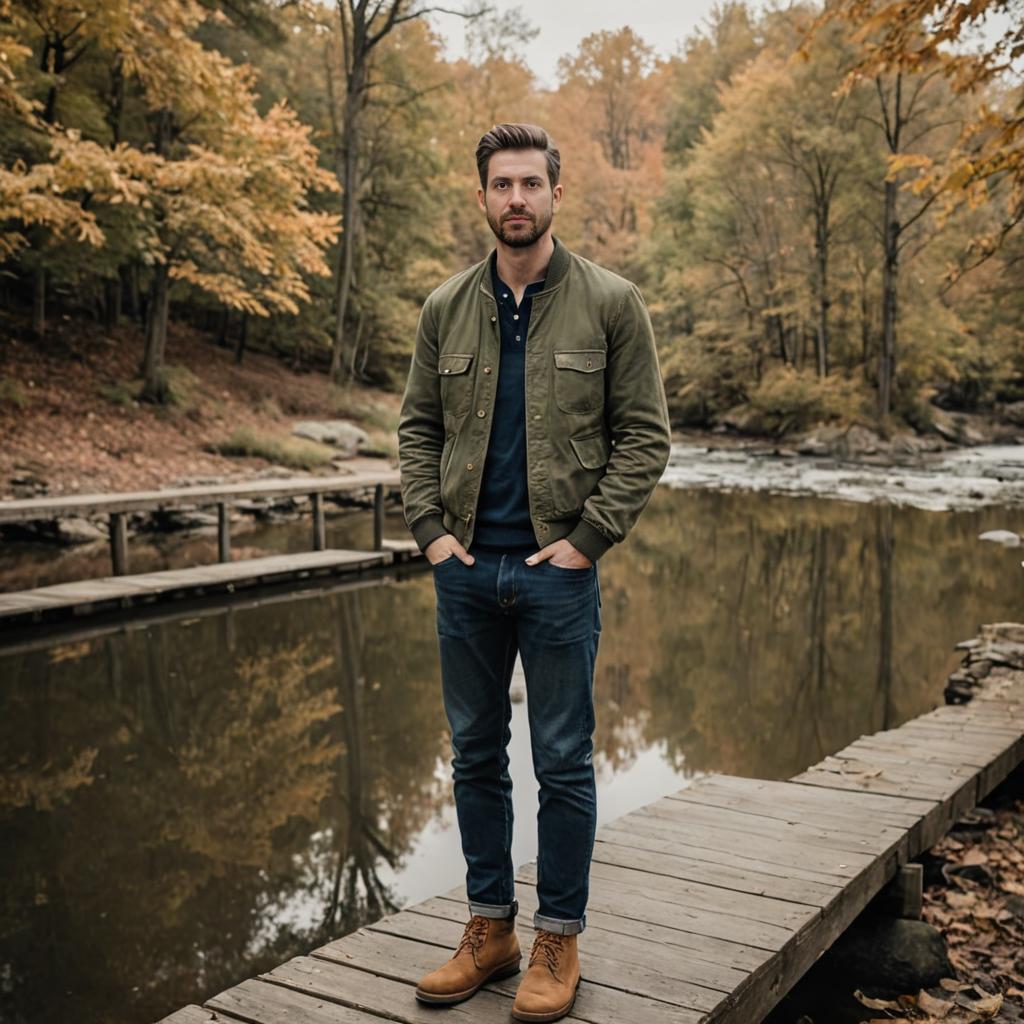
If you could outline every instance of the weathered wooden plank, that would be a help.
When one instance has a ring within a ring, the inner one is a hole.
[[[581,974],[588,982],[695,1010],[711,1010],[744,976],[721,978],[722,987],[717,989],[677,977],[671,978],[652,970],[646,960],[623,963],[618,951],[610,943],[598,941],[580,945]],[[313,956],[413,985],[426,973],[443,964],[456,944],[463,929],[454,923],[449,926],[450,947],[442,950],[409,938],[364,929],[315,950]],[[522,973],[490,984],[487,988],[514,998]],[[526,970],[533,930],[521,925],[518,929]],[[704,964],[704,973],[712,973],[712,967]]]
[[[253,583],[279,576],[299,575],[314,571],[331,571],[360,569],[389,563],[392,557],[389,552],[367,552],[343,549],[280,555],[121,577],[104,577],[97,580],[58,584],[27,591],[7,594],[0,597],[0,617],[16,615],[35,610],[54,610],[104,601],[125,600],[146,595],[160,595],[197,588]]]
[[[214,1012],[196,1005],[191,1005],[182,1008],[158,1021],[157,1024],[214,1024],[224,1018],[218,1018]]]
[[[608,977],[597,968],[596,956],[654,970],[665,979],[681,981],[725,993],[735,988],[749,972],[720,962],[712,951],[701,957],[690,955],[683,947],[667,945],[652,938],[612,932],[597,926],[588,911],[588,927],[580,938],[580,953],[585,965],[584,973],[589,979],[607,983]],[[422,913],[402,912],[374,924],[368,929],[427,943],[444,941],[434,952],[435,966],[451,953],[461,936],[466,913],[459,905],[444,901],[447,907],[458,907],[457,912],[445,917],[429,916]],[[534,934],[529,913],[520,913],[517,927],[526,965]],[[655,989],[648,989],[647,994],[656,995]],[[519,982],[512,978],[513,987]]]
[[[605,912],[592,906],[588,906],[586,935],[597,930],[609,932],[616,936],[627,936],[655,943],[690,959],[700,959],[747,973],[757,968],[773,955],[769,951],[726,940],[687,931],[683,926],[663,925]],[[410,912],[462,922],[466,920],[467,912],[465,899],[446,896],[425,901],[410,908]],[[537,908],[537,899],[534,887],[521,882],[517,890],[521,914],[528,922]]]
[[[706,910],[748,920],[774,925],[792,931],[820,911],[818,907],[741,892],[711,884],[700,883],[663,876],[652,877],[649,872],[619,865],[597,862],[592,864],[590,872],[591,890],[600,889],[622,893],[636,893],[642,897],[654,892],[663,900],[691,909]],[[517,879],[537,883],[536,863],[530,863],[522,866],[516,874]]]
[[[205,1007],[219,1015],[225,1014],[249,1024],[359,1024],[379,1024],[379,1017],[355,1008],[337,1003],[315,994],[309,995],[294,988],[268,982],[262,978],[245,981],[206,1000]]]
[[[811,805],[792,799],[792,793],[783,789],[768,796],[752,787],[746,792],[741,789],[722,786],[713,781],[701,780],[700,784],[691,786],[669,795],[668,799],[745,812],[763,818],[775,818],[787,822],[807,822],[862,832],[867,835],[885,835],[894,830],[904,832],[918,823],[923,813],[887,812],[850,807],[840,795],[821,791],[826,799]],[[789,786],[790,791],[800,788]]]
[[[654,805],[665,809],[678,808],[678,819],[686,823],[708,824],[733,829],[753,835],[803,843],[831,850],[848,850],[862,853],[886,850],[906,835],[903,829],[884,828],[873,833],[865,829],[852,830],[847,821],[844,827],[828,826],[818,818],[810,820],[780,819],[722,806],[710,807],[683,799],[666,799]]]
[[[319,958],[296,958],[261,978],[313,995],[329,999],[406,1024],[437,1024],[438,1008],[419,1005],[413,995],[413,986]],[[623,1020],[650,1022],[654,1024],[697,1024],[702,1014],[670,1004],[625,993],[584,980],[580,986],[574,1011],[566,1020],[582,1020],[597,1024],[621,1024]],[[486,986],[470,1000],[444,1010],[444,1020],[460,1024],[491,1024],[495,1021],[507,1019],[511,1003],[509,992]]]
[[[777,805],[806,810],[811,816],[820,810],[838,805],[863,813],[877,815],[881,821],[888,815],[904,814],[911,818],[917,818],[927,810],[919,799],[868,793],[854,794],[832,794],[795,785],[790,781],[749,779],[725,775],[715,774],[707,777],[707,781],[718,788],[737,790],[755,796],[760,795],[769,806]]]
[[[633,843],[627,846],[608,841],[607,834],[595,842],[592,861],[636,868],[650,873],[712,884],[725,888],[821,907],[827,905],[840,890],[840,886],[795,879],[781,875],[740,869],[710,861],[702,861],[661,850],[646,849]]]
[[[827,885],[842,886],[848,874],[813,870],[791,860],[792,865],[787,872],[786,855],[777,856],[773,861],[732,852],[742,845],[733,837],[723,838],[708,834],[707,829],[699,836],[694,829],[684,833],[677,825],[654,818],[646,819],[636,818],[624,825],[621,819],[597,830],[597,839],[637,849],[680,855],[692,860],[725,865],[741,870],[751,870],[763,874]],[[705,845],[697,845],[698,840]]]
[[[750,846],[750,833],[734,829],[687,822],[662,809],[648,805],[631,813],[620,820],[622,827],[629,829],[653,829],[678,835],[681,842],[711,850],[728,852]],[[859,869],[871,861],[871,855],[849,851],[837,851],[811,847],[794,842],[765,837],[757,842],[757,856],[761,861],[782,865],[797,862],[823,874],[844,878],[852,877]]]
[[[855,792],[870,792],[902,796],[922,792],[922,788],[905,781],[895,781],[882,776],[867,778],[816,769],[811,769],[794,777],[790,781],[803,785]],[[931,845],[941,834],[941,823],[953,820],[976,803],[977,783],[976,776],[962,781],[959,789],[950,788],[941,798],[936,798],[936,814],[927,818],[921,834],[921,842]],[[921,851],[911,850],[911,857]]]

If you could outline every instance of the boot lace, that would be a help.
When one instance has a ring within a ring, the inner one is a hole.
[[[536,963],[541,962],[557,977],[557,971],[563,947],[562,942],[562,935],[541,930],[535,936],[530,956],[529,964],[530,968]]]
[[[475,963],[477,960],[477,953],[485,941],[488,929],[488,921],[484,916],[474,915],[467,924],[454,956],[458,956],[465,951],[470,951]]]

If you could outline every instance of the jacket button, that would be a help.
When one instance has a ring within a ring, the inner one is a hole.
[[[543,417],[539,414],[535,414],[533,418],[535,420],[539,420]]]
[[[486,414],[484,409],[479,409],[476,414],[478,418],[483,418]]]
[[[449,368],[445,368],[443,372],[446,374],[447,374],[451,373],[451,369]]]
[[[587,360],[586,365],[589,369],[593,365],[591,360]]]
[[[491,323],[495,323],[497,321],[497,317],[493,315],[490,318]]]
[[[467,470],[472,470],[473,468],[473,464],[474,463],[471,462],[467,463]]]
[[[485,366],[484,368],[484,372],[485,374],[489,374],[492,372],[492,368],[489,366]]]

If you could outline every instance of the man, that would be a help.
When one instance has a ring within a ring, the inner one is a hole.
[[[510,718],[509,685],[517,652],[523,661],[533,761],[539,788],[536,930],[527,972],[520,983],[511,1014],[520,1021],[555,1021],[571,1009],[579,979],[577,936],[583,929],[596,816],[592,752],[594,667],[601,624],[597,561],[611,545],[625,539],[661,476],[670,450],[667,410],[648,313],[635,286],[569,251],[552,234],[552,221],[562,199],[559,153],[542,127],[502,123],[483,135],[476,153],[480,182],[477,198],[497,241],[489,258],[448,280],[429,296],[423,308],[399,423],[401,482],[407,524],[433,569],[444,704],[451,730],[455,800],[467,872],[470,920],[454,957],[422,979],[415,993],[423,1003],[452,1004],[469,997],[486,981],[514,974],[520,969],[511,849],[513,809],[507,750]]]

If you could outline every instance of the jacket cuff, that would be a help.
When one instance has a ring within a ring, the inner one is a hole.
[[[409,528],[420,551],[424,553],[427,546],[440,536],[445,536],[449,531],[444,527],[442,515],[429,514],[422,517],[412,524]]]
[[[612,542],[602,533],[584,519],[580,519],[575,528],[570,532],[566,538],[572,545],[594,563],[612,546]]]

